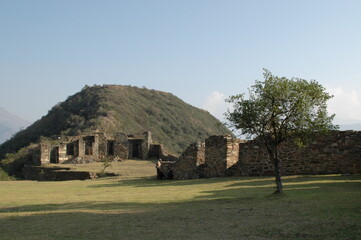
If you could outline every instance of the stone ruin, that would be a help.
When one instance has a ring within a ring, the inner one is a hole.
[[[52,139],[43,140],[38,144],[33,147],[27,156],[27,162],[20,173],[23,178],[28,180],[49,181],[78,180],[93,179],[97,177],[96,173],[84,171],[73,171],[69,168],[63,167],[46,166],[46,164],[52,163],[56,164],[69,163],[80,163],[101,162],[106,160],[111,161],[123,161],[127,159],[158,159],[162,156],[166,155],[166,151],[161,144],[154,144],[152,140],[151,132],[142,132],[144,133],[128,134],[120,132],[111,134],[103,132],[97,132],[90,134],[86,134],[74,136],[59,136]]]
[[[164,148],[159,144],[153,144],[152,141],[151,132],[146,132],[134,134],[118,133],[109,134],[102,132],[94,132],[96,133],[73,136],[60,136],[52,140],[44,140],[40,142],[38,153],[32,157],[32,164],[38,166],[49,163],[85,163],[102,161],[106,158],[111,161],[122,161],[126,159],[145,159],[154,158],[159,159],[164,153]]]
[[[265,148],[258,139],[248,141],[236,139],[228,135],[222,136],[211,136],[203,142],[192,143],[182,154],[179,158],[168,159],[166,158],[159,160],[157,166],[157,179],[176,179],[180,180],[187,179],[208,178],[230,176],[268,176],[274,174],[274,169],[267,152]],[[361,131],[334,131],[329,135],[321,136],[304,147],[299,147],[291,142],[286,142],[281,145],[279,151],[279,157],[281,161],[282,171],[282,175],[323,174],[332,174],[345,173],[349,174],[361,172]]]

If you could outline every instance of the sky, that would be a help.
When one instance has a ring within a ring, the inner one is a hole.
[[[293,1],[243,0],[99,0],[0,0],[0,107],[28,121],[32,122],[47,114],[51,107],[79,91],[86,85],[118,84],[129,85],[170,92],[192,105],[207,110],[220,119],[227,108],[224,99],[231,95],[243,93],[257,80],[262,80],[263,67],[270,70],[274,75],[316,80],[335,96],[329,103],[329,111],[336,114],[335,124],[361,123],[361,1],[341,0]]]

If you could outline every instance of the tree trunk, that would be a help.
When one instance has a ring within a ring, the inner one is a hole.
[[[276,182],[277,189],[275,193],[277,193],[282,194],[283,192],[283,188],[281,176],[280,162],[278,158],[279,157],[277,157],[273,159],[274,163],[274,165],[275,171],[274,169]]]
[[[274,171],[276,183],[277,191],[276,189],[275,193],[280,194],[284,193],[283,192],[283,188],[281,176],[281,165],[280,161],[278,157],[278,151],[277,146],[269,147],[268,145],[267,148],[269,154],[270,160],[272,163],[274,167]]]

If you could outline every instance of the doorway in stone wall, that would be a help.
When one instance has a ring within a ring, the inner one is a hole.
[[[59,163],[59,147],[54,147],[51,149],[50,156],[50,163]]]
[[[132,154],[134,158],[139,158],[140,156],[140,155],[139,151],[140,147],[138,142],[134,142],[133,145]]]
[[[88,136],[83,138],[85,150],[85,155],[93,155],[93,144],[95,141],[95,137],[93,136]]]
[[[114,156],[114,153],[115,141],[107,141],[107,155],[112,156]]]
[[[130,153],[129,155],[133,158],[140,158],[141,160],[142,156],[142,140],[131,140],[130,143]]]

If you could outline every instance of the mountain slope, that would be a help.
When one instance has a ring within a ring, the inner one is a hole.
[[[28,145],[32,142],[36,142],[42,136],[49,137],[60,134],[75,135],[81,133],[91,132],[95,130],[110,132],[122,131],[128,133],[133,133],[145,131],[151,131],[153,135],[153,140],[164,145],[171,153],[179,154],[188,144],[200,139],[204,139],[211,135],[232,134],[229,130],[220,124],[218,120],[206,111],[194,107],[184,102],[172,94],[159,91],[127,86],[111,85],[84,87],[83,90],[70,97],[65,101],[53,107],[46,116],[37,121],[26,129],[18,133],[11,139],[0,146],[0,159],[4,157],[5,153],[18,151],[21,148]]]
[[[0,144],[4,142],[5,140],[10,139],[12,135],[20,130],[20,129],[25,127],[29,125],[30,124],[26,121],[15,115],[8,112],[4,109],[0,107]]]

